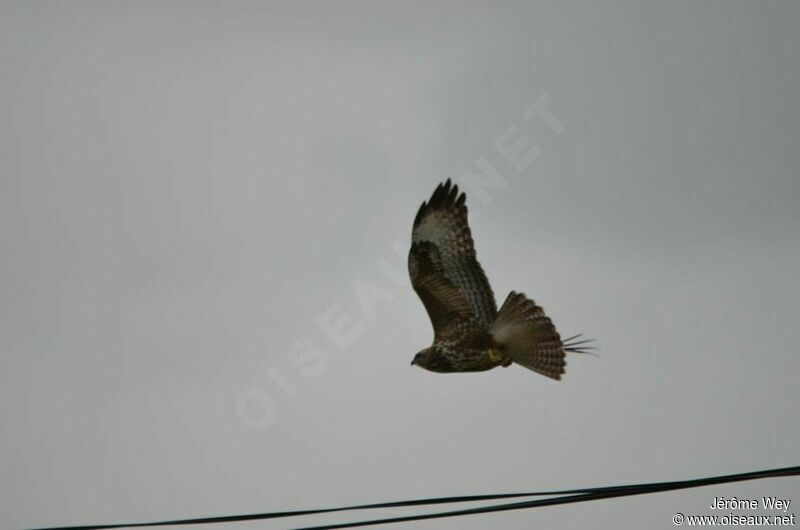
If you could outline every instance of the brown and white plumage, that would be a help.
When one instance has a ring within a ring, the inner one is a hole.
[[[466,196],[449,180],[436,188],[429,201],[422,203],[414,220],[408,266],[412,285],[426,308],[434,329],[433,345],[419,352],[412,363],[437,372],[481,371],[515,362],[549,377],[559,380],[564,371],[566,351],[587,353],[586,341],[576,342],[562,341],[554,326],[543,310],[522,294],[511,292],[498,313],[492,289],[477,258],[467,219]]]
[[[477,260],[473,242],[467,220],[466,196],[462,193],[459,195],[457,186],[452,186],[449,180],[444,184],[440,184],[434,192],[429,202],[423,202],[415,218],[412,234],[412,250],[410,254],[410,266],[414,266],[418,257],[424,261],[424,256],[429,256],[437,276],[441,276],[449,284],[456,288],[471,309],[473,315],[481,325],[488,326],[494,320],[497,310],[494,296],[485,273]]]

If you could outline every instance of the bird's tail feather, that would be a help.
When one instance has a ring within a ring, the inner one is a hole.
[[[590,340],[578,340],[582,336],[578,335],[562,341],[554,325],[541,308],[523,294],[512,291],[505,300],[489,332],[502,354],[514,362],[548,377],[559,380],[565,371],[565,352],[591,353],[592,348],[588,344]]]

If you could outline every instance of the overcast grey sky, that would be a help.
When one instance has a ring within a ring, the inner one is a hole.
[[[0,526],[8,528],[146,520],[322,506],[415,497],[558,488],[677,479],[798,464],[799,441],[797,332],[800,249],[800,103],[800,2],[630,2],[427,3],[287,2],[1,2],[0,7],[0,247]],[[404,255],[415,209],[445,177],[464,183],[489,163],[505,185],[467,193],[478,256],[500,300],[513,288],[541,303],[564,335],[580,331],[598,339],[602,356],[570,358],[564,382],[554,382],[516,366],[480,374],[439,375],[408,367],[413,354],[431,343],[430,323],[406,279]],[[673,513],[708,514],[713,496],[784,496],[800,507],[800,480],[784,479],[627,499],[407,525],[395,528],[671,527]],[[502,134],[525,137],[533,155],[519,172],[495,146]],[[537,99],[560,125],[523,114]],[[284,528],[285,522],[234,525],[239,528]],[[338,516],[290,523],[347,520]]]

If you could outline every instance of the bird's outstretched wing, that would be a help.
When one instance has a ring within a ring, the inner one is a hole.
[[[430,316],[437,338],[448,332],[457,321],[486,329],[491,325],[497,313],[496,302],[487,278],[477,259],[467,219],[466,198],[449,179],[446,183],[438,185],[428,202],[423,202],[414,220],[411,249],[409,255],[409,270],[413,287],[422,300]]]

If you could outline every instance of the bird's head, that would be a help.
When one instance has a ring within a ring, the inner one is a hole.
[[[423,367],[429,354],[430,348],[426,348],[417,353],[414,357],[411,362],[411,366],[417,365]]]
[[[416,354],[411,362],[411,366],[416,365],[427,370],[435,372],[445,372],[454,371],[448,359],[439,352],[437,351],[435,347],[430,347],[420,351]]]

